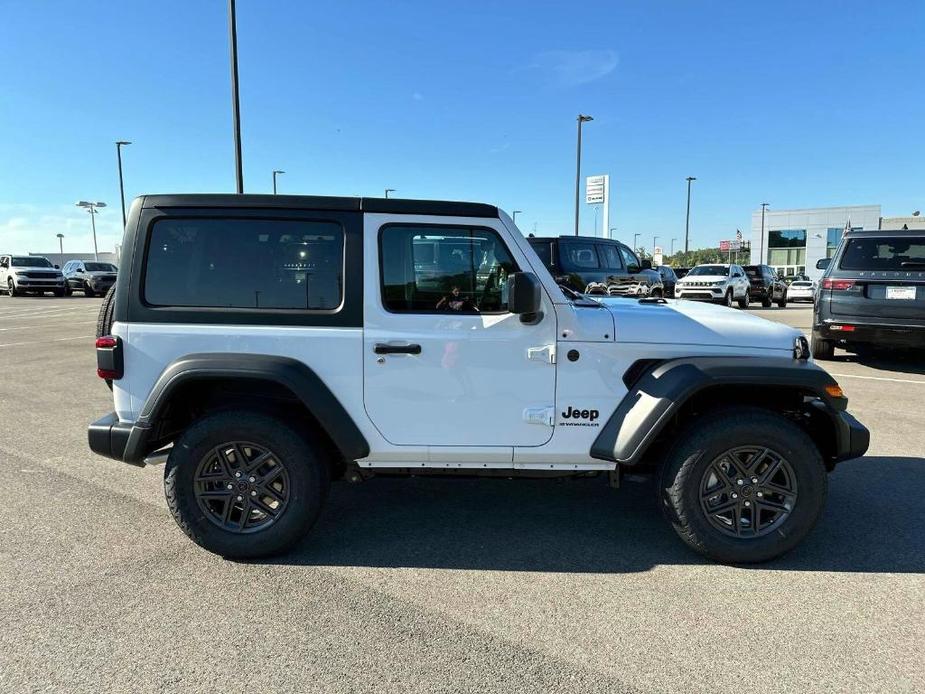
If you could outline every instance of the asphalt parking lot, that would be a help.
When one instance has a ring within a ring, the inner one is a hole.
[[[319,525],[296,552],[272,562],[226,562],[197,548],[177,529],[164,504],[160,467],[134,468],[92,455],[86,444],[86,423],[111,410],[110,393],[95,374],[93,336],[99,301],[76,295],[68,299],[0,297],[0,472],[4,485],[0,546],[0,687],[5,691],[416,691],[543,692],[783,691],[924,691],[925,673],[925,365],[890,358],[862,362],[842,352],[826,366],[849,395],[851,411],[873,431],[869,456],[842,464],[831,477],[825,517],[809,538],[789,556],[755,569],[713,565],[686,550],[657,512],[652,485],[638,481],[612,491],[603,481],[387,480],[335,484]],[[808,306],[750,311],[807,330],[811,318]]]

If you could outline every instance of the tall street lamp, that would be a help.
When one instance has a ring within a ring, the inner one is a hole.
[[[240,108],[238,82],[237,38],[235,0],[228,0],[231,75],[233,120],[234,143],[235,153],[236,191],[239,195],[244,193],[240,116]]]
[[[635,233],[634,236],[633,246],[633,250],[635,253],[638,247],[638,243],[637,240],[641,233]]]
[[[273,194],[276,195],[277,193],[277,176],[280,174],[285,174],[285,171],[281,170],[275,170],[272,172],[273,184]]]
[[[523,212],[520,210],[514,210],[512,213],[512,220],[515,225],[516,225],[516,215]]]
[[[593,116],[580,114],[577,117],[577,146],[576,169],[575,194],[575,213],[574,232],[577,237],[579,234],[579,215],[580,183],[581,151],[582,129],[582,124],[593,120]]]
[[[671,241],[670,251],[670,255],[673,256],[674,254],[674,245],[676,240],[677,242],[677,238],[672,238]]]
[[[123,173],[121,151],[121,147],[133,144],[129,141],[116,141],[115,144],[117,148],[118,171],[119,175],[120,194],[122,214],[123,224],[123,229],[126,224],[126,218],[125,201],[123,179]]]
[[[608,238],[613,239],[614,237],[614,232],[616,231],[617,227],[610,227],[609,230],[608,234]]]
[[[63,241],[64,235],[61,233],[57,233],[56,235],[59,241],[59,263],[63,264]]]
[[[99,260],[98,253],[97,240],[95,226],[95,217],[98,212],[97,208],[101,208],[106,207],[106,203],[100,202],[78,201],[76,206],[86,209],[90,215],[91,219],[91,224],[93,236],[94,250],[94,257],[97,262]]]
[[[689,176],[685,179],[687,180],[687,211],[686,216],[685,239],[685,254],[689,252],[689,229],[690,211],[691,189],[691,185],[692,181],[696,180],[696,177]]]
[[[661,238],[658,236],[653,236],[653,256],[654,254],[656,245],[658,238]]]
[[[763,249],[764,245],[765,223],[765,217],[766,209],[770,204],[766,202],[761,204],[762,209],[761,232],[759,258],[758,264],[764,264],[764,254]]]
[[[384,192],[385,194],[385,198],[388,199],[391,192],[396,192],[396,189],[388,188],[386,188]]]

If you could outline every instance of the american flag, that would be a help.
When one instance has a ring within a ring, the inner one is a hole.
[[[742,241],[743,237],[741,230],[737,229],[736,237],[737,241]]]

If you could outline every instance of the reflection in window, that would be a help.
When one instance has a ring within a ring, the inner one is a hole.
[[[332,222],[244,219],[170,219],[155,222],[150,238],[144,287],[145,300],[152,305],[169,306],[328,310],[338,308],[343,300],[344,233],[340,224]]]
[[[384,227],[380,236],[383,302],[387,310],[395,312],[449,312],[466,313],[507,312],[509,277],[517,268],[500,237],[492,230],[483,228],[395,225]]]

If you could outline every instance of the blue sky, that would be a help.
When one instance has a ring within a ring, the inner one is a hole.
[[[687,174],[695,176],[691,226],[693,246],[711,245],[749,226],[751,211],[765,200],[780,208],[881,203],[885,214],[905,214],[925,206],[925,172],[922,168],[925,55],[923,2],[520,2],[300,2],[237,0],[246,191],[271,192],[271,170],[282,169],[281,192],[378,196],[388,186],[399,196],[477,200],[524,211],[517,219],[524,232],[570,233],[573,222],[575,115],[590,112],[596,119],[585,127],[583,174],[611,174],[613,227],[624,241],[641,232],[640,245],[683,236]],[[4,57],[0,78],[0,252],[56,250],[55,233],[65,233],[65,250],[92,250],[87,214],[72,205],[78,199],[104,200],[111,206],[98,217],[101,249],[110,249],[121,233],[114,140],[133,140],[125,152],[126,197],[152,192],[230,191],[234,190],[226,6],[222,0],[5,1],[0,26]],[[595,215],[582,204],[582,229],[590,233]]]

